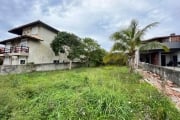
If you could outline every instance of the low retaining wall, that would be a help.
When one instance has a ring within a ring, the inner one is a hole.
[[[180,85],[180,71],[175,70],[166,68],[161,66],[154,65],[146,63],[139,63],[139,66],[145,70],[148,71],[155,73],[159,75],[163,78],[167,80],[169,80],[178,85],[179,87]]]
[[[40,64],[24,65],[6,65],[0,66],[0,75],[11,74],[15,74],[24,73],[36,71],[46,71],[57,70],[61,70],[68,69],[69,67],[69,63],[61,63],[55,64],[51,63],[47,63],[45,64]],[[72,63],[72,68],[78,67],[82,66],[82,63],[79,63],[75,62],[77,63]]]

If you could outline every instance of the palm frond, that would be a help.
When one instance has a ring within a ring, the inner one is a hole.
[[[126,44],[123,44],[119,42],[118,42],[114,43],[114,44],[111,50],[112,51],[126,51],[128,47]]]
[[[131,36],[129,37],[134,38],[135,35],[137,31],[138,25],[138,21],[134,20],[132,20],[130,25],[129,28],[131,32]]]
[[[116,32],[110,36],[111,40],[116,42],[127,43],[129,39],[127,34],[129,34],[125,32],[127,31],[124,30],[120,30],[122,31]]]
[[[141,45],[140,50],[145,50],[158,49],[162,49],[166,52],[169,52],[169,48],[165,45],[162,43],[156,41],[147,43]]]
[[[159,24],[159,22],[154,22],[146,26],[138,32],[137,37],[140,37],[141,35],[141,37],[145,34],[147,30]]]

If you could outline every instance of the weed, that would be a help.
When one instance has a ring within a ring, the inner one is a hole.
[[[165,119],[176,120],[180,119],[180,113],[169,100],[169,99],[162,94],[157,91],[157,89],[148,84],[144,82],[139,82],[142,78],[139,74],[133,73],[129,74],[128,68],[124,67],[106,66],[105,67],[93,68],[84,68],[74,69],[70,71],[69,70],[44,72],[35,72],[23,74],[15,75],[0,76],[0,119],[4,120],[8,119],[27,120],[35,119],[52,120],[68,120],[97,120],[137,120],[141,119],[156,120],[163,120]]]

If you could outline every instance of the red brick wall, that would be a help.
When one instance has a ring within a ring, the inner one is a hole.
[[[159,65],[159,58],[158,53],[152,53],[151,56],[151,60],[152,64],[157,65]]]
[[[171,41],[174,42],[180,42],[180,36],[171,36]]]

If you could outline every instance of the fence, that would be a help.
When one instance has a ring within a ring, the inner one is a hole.
[[[178,85],[179,87],[180,85],[180,71],[166,68],[162,66],[159,66],[146,63],[139,63],[139,66],[145,70],[148,71],[155,73],[159,75],[163,78],[167,80],[169,80]]]
[[[0,75],[11,74],[15,74],[24,73],[36,71],[46,71],[57,70],[61,70],[68,69],[69,67],[69,63],[61,63],[55,64],[51,63],[47,63],[45,64],[38,64],[22,65],[6,65],[0,66]],[[72,68],[79,67],[83,65],[82,63],[81,63],[76,62],[72,63]]]

